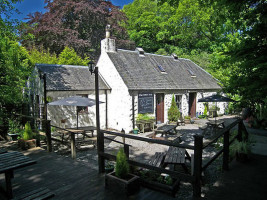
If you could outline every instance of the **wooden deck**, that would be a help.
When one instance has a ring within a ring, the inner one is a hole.
[[[104,175],[99,175],[97,169],[96,163],[86,163],[75,161],[68,157],[60,156],[54,153],[48,153],[41,149],[37,150],[29,151],[28,156],[37,161],[37,164],[16,170],[14,174],[15,176],[12,181],[13,187],[14,197],[41,187],[48,187],[56,196],[52,199],[73,200],[80,199],[78,200],[97,199],[128,199],[120,194],[115,194],[112,192],[105,189],[104,184]],[[130,199],[171,199],[171,197],[165,194],[144,188],[143,188],[135,195],[130,197]],[[4,185],[4,175],[0,173],[0,200],[5,199],[2,192],[2,189]]]

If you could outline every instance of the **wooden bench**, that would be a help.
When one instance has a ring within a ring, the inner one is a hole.
[[[3,148],[0,148],[0,154],[7,153],[7,150]]]
[[[157,167],[162,167],[163,165],[164,159],[166,154],[162,152],[156,152],[151,158],[151,160],[149,162],[150,165]]]
[[[54,193],[53,193],[48,189],[43,187],[38,189],[37,189],[22,195],[13,199],[14,200],[42,200],[49,199],[55,196]]]
[[[173,164],[174,166],[181,165],[186,173],[189,173],[188,169],[185,164],[186,160],[187,159],[191,160],[189,153],[183,148],[174,147],[170,146],[166,154],[166,156],[164,160],[164,165]]]
[[[153,131],[156,133],[161,133],[161,137],[162,137],[164,133],[166,135],[172,133],[173,131],[176,135],[177,133],[176,129],[177,125],[164,125],[159,127],[155,130]]]

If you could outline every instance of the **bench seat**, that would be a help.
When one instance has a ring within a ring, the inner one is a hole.
[[[37,189],[24,194],[20,196],[13,199],[14,200],[43,200],[52,198],[55,195],[48,189],[43,187],[38,189]]]
[[[149,162],[150,165],[157,167],[162,167],[163,165],[164,160],[166,153],[160,152],[156,152],[151,158],[151,160]]]

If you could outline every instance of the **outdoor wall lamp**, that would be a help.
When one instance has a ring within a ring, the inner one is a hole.
[[[95,66],[93,61],[91,61],[93,60],[89,61],[88,66],[89,70],[91,73],[92,76],[92,73],[95,73]]]

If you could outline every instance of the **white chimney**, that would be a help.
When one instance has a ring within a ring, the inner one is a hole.
[[[116,52],[116,47],[115,40],[110,38],[110,33],[111,27],[112,26],[108,25],[106,27],[106,38],[101,41],[101,52]]]

